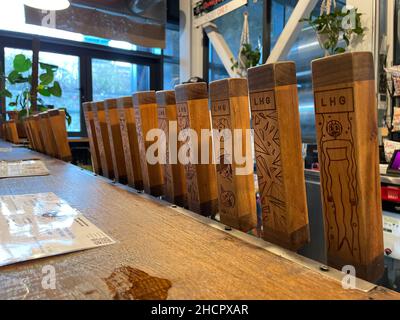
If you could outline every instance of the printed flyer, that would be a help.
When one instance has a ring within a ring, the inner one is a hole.
[[[4,196],[0,196],[0,266],[8,265],[24,261],[68,253],[76,251],[114,244],[115,241],[94,225],[78,211],[74,209],[67,203],[52,193],[41,193],[28,195]]]
[[[23,160],[19,161],[0,161],[0,178],[24,177],[35,176],[40,176],[49,175],[49,171],[43,161],[39,160]]]

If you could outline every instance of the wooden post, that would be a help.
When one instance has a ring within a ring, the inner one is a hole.
[[[254,168],[251,147],[251,141],[246,141],[246,135],[250,136],[250,117],[248,97],[248,88],[246,79],[234,79],[232,78],[211,82],[210,87],[211,108],[213,128],[219,131],[228,129],[230,133],[230,139],[226,137],[221,139],[218,137],[220,141],[219,162],[217,165],[217,174],[220,215],[221,222],[237,229],[247,232],[257,227],[256,199],[254,182],[253,169]],[[246,163],[250,168],[249,172],[245,173],[236,172],[244,167],[244,164],[236,164],[235,152],[239,152],[241,157],[245,157]],[[235,130],[240,130],[241,142],[235,140]],[[218,141],[214,135],[214,144]],[[230,148],[226,146],[230,143]]]
[[[346,265],[355,266],[356,276],[373,282],[382,276],[384,268],[384,256],[378,145],[377,132],[377,110],[376,103],[373,58],[371,52],[355,52],[337,55],[312,61],[312,66],[318,150],[321,174],[321,184],[329,265],[339,269]]]
[[[44,147],[46,151],[46,154],[52,157],[56,157],[57,155],[56,142],[54,137],[52,131],[50,124],[49,116],[48,112],[43,112],[39,114],[40,120],[40,126],[42,134],[42,136],[44,139]]]
[[[123,143],[122,138],[120,126],[120,122],[117,107],[117,99],[109,99],[104,101],[106,119],[110,141],[110,145],[113,164],[114,169],[114,173],[115,179],[119,182],[123,184],[127,184],[127,174]]]
[[[8,137],[9,141],[15,144],[19,144],[20,142],[16,124],[15,120],[10,120],[7,122],[8,132]]]
[[[31,116],[31,124],[33,131],[34,135],[36,138],[37,146],[37,150],[35,150],[45,154],[44,141],[40,127],[40,118],[38,114],[35,115]]]
[[[139,145],[140,159],[144,188],[145,192],[154,196],[161,196],[164,190],[163,183],[164,185],[162,168],[160,163],[154,164],[149,164],[146,158],[146,153],[148,148],[153,142],[146,141],[146,134],[152,129],[158,128],[156,96],[155,91],[147,91],[145,92],[138,92],[133,95],[133,101],[135,112],[135,117],[137,133]]]
[[[35,143],[32,131],[30,125],[30,123],[28,117],[27,117],[23,120],[22,121],[23,126],[24,124],[25,130],[27,134],[29,145],[31,149],[35,150]]]
[[[182,207],[186,207],[186,179],[183,165],[176,161],[176,163],[172,163],[170,155],[171,151],[176,153],[180,146],[176,141],[170,141],[170,135],[176,139],[178,138],[177,117],[177,112],[175,96],[175,91],[171,90],[169,91],[158,91],[156,94],[158,109],[158,118],[159,128],[165,132],[166,138],[167,156],[166,163],[164,166],[164,182],[165,194],[167,201],[168,201]]]
[[[191,163],[184,165],[187,184],[187,188],[188,206],[190,210],[205,216],[214,216],[218,211],[218,194],[216,176],[216,167],[212,160],[212,134],[210,131],[210,136],[203,140],[201,133],[201,129],[211,130],[211,122],[208,104],[207,83],[191,83],[179,85],[175,87],[178,117],[178,130],[191,129],[197,133],[198,139],[198,146],[194,146],[198,151],[198,156],[197,163]],[[201,164],[201,146],[208,143],[210,156],[207,164]]]
[[[36,115],[35,113],[35,118],[40,136],[42,141],[42,148],[43,146],[42,153],[48,155],[50,154],[50,146],[48,140],[48,134],[47,129],[42,118],[42,114],[41,113],[37,113]]]
[[[258,181],[261,199],[263,226],[263,239],[295,251],[304,246],[309,240],[308,213],[307,209],[305,183],[303,163],[298,97],[295,64],[291,62],[277,62],[248,69],[248,77],[253,128]]]
[[[117,108],[119,115],[119,121],[122,138],[128,181],[129,186],[136,188],[138,190],[143,190],[143,181],[140,163],[140,158],[135,117],[132,98],[132,96],[117,98]]]
[[[92,107],[92,102],[87,102],[82,104],[87,132],[88,134],[89,144],[93,169],[96,174],[101,175],[102,173],[100,156],[96,132]]]
[[[40,147],[39,152],[44,153],[46,153],[45,142],[42,131],[42,128],[40,124],[40,118],[39,114],[35,114],[33,117],[33,121],[35,122],[35,128],[38,138],[40,142]]]
[[[54,109],[47,112],[48,113],[49,121],[51,129],[56,145],[56,157],[66,162],[72,161],[72,155],[71,150],[69,145],[67,129],[66,124],[66,115],[64,110]]]
[[[108,127],[106,121],[104,107],[104,100],[99,102],[93,102],[92,104],[93,116],[98,146],[103,176],[104,176],[110,179],[114,179],[114,171],[112,158],[111,151],[110,140],[108,131]]]

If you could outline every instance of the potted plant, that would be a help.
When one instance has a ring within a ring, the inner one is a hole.
[[[242,77],[246,77],[247,75],[247,69],[258,65],[261,55],[260,48],[258,47],[253,50],[252,45],[248,43],[244,43],[240,51],[240,60],[242,61],[243,67],[240,66],[239,61],[235,61],[232,57],[231,61],[232,63],[231,70],[235,70],[238,75]]]
[[[16,121],[21,120],[25,117],[33,113],[46,111],[55,107],[46,104],[44,100],[47,97],[62,97],[62,89],[60,83],[54,79],[58,68],[57,66],[41,62],[39,62],[39,67],[42,72],[39,76],[37,90],[37,110],[31,110],[32,100],[32,61],[23,54],[19,54],[14,57],[13,64],[13,70],[7,75],[5,75],[3,69],[0,76],[6,85],[4,89],[0,90],[0,98],[8,98],[11,100],[8,104],[13,110],[7,112],[8,116]],[[17,86],[18,92],[17,94],[13,94],[10,90],[13,86]],[[71,124],[71,117],[64,108],[59,108],[65,110],[66,112],[68,124]]]
[[[361,23],[361,18],[362,14],[358,12],[357,8],[346,7],[342,10],[336,8],[331,12],[322,10],[320,15],[315,17],[311,14],[309,18],[300,20],[300,22],[307,22],[315,31],[321,47],[325,52],[325,55],[331,55],[345,52],[353,39],[353,36],[362,37],[364,33],[364,29]]]

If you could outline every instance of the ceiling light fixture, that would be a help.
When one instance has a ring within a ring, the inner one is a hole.
[[[62,10],[67,9],[70,5],[70,1],[66,0],[23,0],[24,4],[30,7],[32,7],[38,9],[53,11],[58,10]]]

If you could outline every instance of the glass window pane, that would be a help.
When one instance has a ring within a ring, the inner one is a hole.
[[[282,61],[294,61],[296,65],[300,111],[300,117],[303,142],[310,143],[315,142],[314,99],[313,94],[312,83],[311,66],[310,61],[324,56],[324,52],[321,48],[318,41],[314,30],[310,26],[305,25],[289,52],[287,56],[281,58]],[[272,43],[275,44],[278,38],[289,18],[298,0],[285,1],[279,0],[274,0],[272,4]],[[314,14],[319,16],[322,0],[320,0],[315,7]],[[340,0],[336,0],[337,6],[340,10],[345,3]]]
[[[55,81],[59,82],[62,89],[62,97],[58,98],[53,96],[47,97],[40,96],[46,105],[54,106],[56,108],[66,108],[72,119],[72,123],[68,128],[69,132],[81,132],[80,105],[80,76],[79,57],[75,56],[45,52],[39,52],[39,61],[45,63],[55,65],[59,67],[55,75]],[[44,71],[39,68],[39,74],[44,73]]]
[[[169,90],[174,89],[174,86],[180,83],[179,64],[180,53],[179,42],[179,30],[171,29],[166,29],[166,47],[163,53],[165,57],[164,60],[164,89]]]
[[[170,29],[166,29],[166,47],[164,50],[164,55],[174,57],[179,57],[180,52],[179,49],[179,30]]]
[[[164,90],[173,90],[175,86],[175,85],[179,84],[180,80],[179,69],[179,63],[169,63],[165,62],[164,65]]]
[[[92,59],[92,66],[93,92],[93,101],[99,101],[111,98],[115,98],[132,95],[134,92],[141,91],[145,91],[150,89],[150,66],[133,64],[125,62],[97,59]]]
[[[32,50],[25,50],[13,48],[5,48],[4,53],[5,51],[5,75],[8,75],[13,69],[13,62],[16,55],[20,54],[24,54],[27,58],[32,59]],[[13,94],[13,99],[6,98],[6,111],[16,110],[14,109],[21,110],[22,106],[13,107],[9,106],[10,102],[15,101],[17,95],[19,95],[25,88],[29,88],[29,84],[15,84],[13,85],[6,85],[7,89]],[[26,77],[31,74],[31,70],[22,74]]]
[[[210,58],[209,71],[209,82],[221,79],[228,78],[229,76],[225,68],[212,45],[211,43],[210,46],[209,56]]]
[[[262,53],[263,22],[264,0],[258,0],[257,2],[249,1],[248,6],[243,6],[213,21],[216,25],[220,34],[223,36],[234,56],[237,58],[240,47],[240,42],[243,24],[243,13],[248,12],[250,40],[253,50],[259,46]],[[209,80],[211,81],[219,79],[227,76],[227,73],[213,48],[211,48],[210,61]]]

